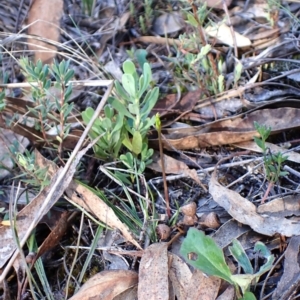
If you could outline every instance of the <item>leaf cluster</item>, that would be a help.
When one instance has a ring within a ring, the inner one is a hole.
[[[104,109],[104,116],[99,118],[94,124],[90,136],[94,138],[101,135],[100,140],[94,148],[96,155],[105,159],[115,159],[119,158],[127,167],[140,173],[144,170],[146,165],[150,163],[153,150],[148,148],[148,144],[147,135],[152,125],[154,125],[155,117],[150,118],[149,115],[157,101],[159,93],[158,87],[151,88],[152,74],[149,63],[144,62],[142,74],[139,76],[133,62],[128,60],[123,63],[123,69],[122,82],[115,82],[116,95],[109,98],[108,103]],[[82,114],[84,122],[88,123],[94,112],[91,108],[87,108]],[[125,154],[121,154],[121,146],[125,146],[129,151]]]
[[[257,283],[261,275],[270,270],[274,261],[274,257],[263,243],[259,242],[255,243],[254,251],[266,260],[266,261],[255,274],[250,261],[242,246],[238,240],[233,240],[232,244],[229,248],[231,254],[242,268],[245,274],[238,274],[232,275],[228,265],[226,264],[223,252],[211,237],[207,236],[202,232],[194,228],[190,228],[187,235],[182,244],[180,251],[184,258],[189,264],[210,276],[216,276],[223,279],[231,284],[235,286],[237,294],[240,299],[249,300],[256,299],[254,295],[250,291],[250,286]],[[240,295],[239,288],[242,290],[243,297]]]
[[[269,182],[276,182],[279,178],[280,177],[285,176],[289,173],[287,172],[282,170],[282,166],[285,161],[286,161],[288,157],[283,155],[281,152],[275,153],[276,154],[271,153],[267,147],[266,142],[267,139],[270,135],[271,131],[271,127],[267,127],[266,125],[261,125],[256,122],[254,122],[254,126],[258,133],[259,133],[260,137],[254,137],[254,140],[257,145],[262,149],[263,153],[265,170],[266,170],[266,176]]]

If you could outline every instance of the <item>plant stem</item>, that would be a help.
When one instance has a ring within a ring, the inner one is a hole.
[[[170,205],[169,200],[168,189],[167,185],[165,169],[163,148],[162,144],[161,133],[161,126],[159,126],[157,127],[158,137],[159,148],[161,163],[162,173],[164,189],[164,193],[166,205],[166,213],[169,219],[171,216]]]
[[[267,189],[261,201],[261,204],[265,204],[264,203],[268,196],[272,187],[274,186],[274,182],[273,181],[269,181]]]

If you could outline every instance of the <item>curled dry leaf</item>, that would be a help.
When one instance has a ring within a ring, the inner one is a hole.
[[[112,300],[119,295],[127,290],[132,288],[136,286],[138,281],[138,275],[136,272],[128,270],[111,270],[109,271],[104,271],[97,274],[88,280],[73,297],[70,298],[70,300],[87,300],[91,299],[98,300]]]
[[[201,186],[204,186],[201,182],[195,169],[190,169],[185,163],[175,159],[169,156],[164,154],[164,158],[165,172],[168,174],[184,174],[189,177],[193,179],[195,182]],[[159,155],[158,153],[154,153],[153,157],[153,161],[148,167],[158,172],[162,172],[161,164],[161,160]]]
[[[272,236],[277,233],[289,237],[294,235],[298,235],[300,231],[300,225],[298,222],[294,222],[294,220],[287,219],[283,217],[278,217],[270,215],[262,214],[258,213],[255,205],[240,195],[236,192],[228,189],[222,186],[217,180],[216,172],[215,170],[211,177],[209,184],[209,191],[215,201],[227,211],[234,219],[243,224],[249,225],[253,230],[257,232],[265,235]]]

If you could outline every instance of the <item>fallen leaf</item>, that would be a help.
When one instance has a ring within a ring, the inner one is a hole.
[[[68,195],[69,199],[87,211],[92,213],[101,221],[109,226],[113,228],[119,229],[122,233],[125,239],[132,243],[139,249],[141,249],[140,245],[136,242],[129,230],[127,226],[121,222],[112,209],[99,197],[94,193],[84,186],[72,180],[65,192]],[[37,165],[41,167],[49,166],[48,173],[53,176],[57,171],[57,166],[52,161],[47,160],[38,153],[37,152],[36,159]]]
[[[179,257],[173,253],[169,253],[170,268],[169,273],[170,281],[173,287],[174,292],[177,298],[177,300],[187,300],[188,286],[192,277],[192,273],[190,269],[186,263]]]
[[[139,270],[138,298],[138,299],[157,300],[157,299],[164,300],[169,300],[169,288],[168,275],[169,271],[168,262],[168,256],[167,252],[168,244],[166,243],[156,243],[149,246],[144,252],[144,254],[141,259]]]
[[[185,163],[175,159],[169,156],[164,154],[163,159],[164,157],[164,161],[165,169],[166,174],[184,174],[189,177],[193,179],[196,183],[202,186],[202,184],[195,169],[190,169]],[[160,157],[158,153],[154,153],[153,157],[152,158],[153,162],[149,165],[148,166],[149,168],[158,172],[162,172],[161,160]]]
[[[213,276],[208,276],[199,270],[195,269],[190,280],[189,284],[187,288],[187,300],[193,300],[197,299],[206,300],[212,300],[216,299],[221,283],[221,279]]]
[[[272,128],[272,133],[277,133],[287,129],[295,128],[300,126],[300,109],[292,107],[281,107],[277,108],[271,109],[268,108],[256,110],[249,112],[234,117],[228,118],[200,126],[196,127],[185,128],[165,129],[168,133],[163,135],[167,141],[161,140],[165,148],[170,149],[170,144],[177,149],[190,149],[213,146],[238,143],[253,140],[253,136],[259,136],[254,127],[254,122],[264,125]]]
[[[300,163],[300,154],[296,152],[292,151],[288,151],[287,153],[287,149],[284,148],[268,142],[265,143],[265,144],[268,149],[269,149],[271,153],[283,153],[285,157],[286,156],[289,161],[294,161],[292,162]],[[239,148],[245,149],[260,153],[263,153],[262,149],[253,141],[246,141],[248,142],[244,142],[233,144],[233,145]]]
[[[234,47],[236,42],[236,46],[240,48],[243,47],[247,47],[251,46],[251,42],[250,39],[242,35],[237,32],[234,32],[235,40],[233,38],[230,27],[228,26],[223,22],[220,23],[213,26],[208,26],[205,30],[205,31],[209,36],[217,39],[223,43],[232,47]]]
[[[56,54],[57,47],[53,44],[59,41],[60,33],[60,21],[63,11],[63,0],[54,0],[50,1],[46,0],[34,0],[29,12],[28,19],[28,34],[37,36],[43,38],[43,41],[33,37],[28,38],[28,49],[34,51],[35,57],[34,55],[35,61],[41,60],[44,63],[51,63]],[[47,39],[49,42],[48,44]]]
[[[265,235],[272,236],[277,233],[289,237],[294,235],[298,235],[300,228],[300,224],[292,220],[281,217],[276,217],[258,214],[257,210],[255,205],[243,197],[238,193],[222,186],[217,180],[216,173],[215,170],[211,177],[209,184],[209,191],[215,201],[227,211],[234,219],[243,224],[249,225],[253,230],[257,232]]]
[[[299,259],[300,235],[296,236],[293,236],[290,241],[284,255],[285,256],[284,265],[284,272],[271,298],[275,300],[278,299],[290,299],[290,297],[295,290],[298,289],[299,283],[299,278],[300,270]]]
[[[112,300],[119,295],[137,285],[138,279],[138,275],[136,272],[128,270],[111,270],[101,272],[90,278],[80,289],[75,295],[70,298],[70,300]]]

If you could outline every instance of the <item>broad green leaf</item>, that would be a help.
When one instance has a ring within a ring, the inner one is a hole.
[[[128,74],[123,74],[122,77],[122,84],[127,93],[133,98],[136,96],[136,91],[135,80],[133,76],[134,75]]]
[[[140,67],[143,68],[144,63],[146,63],[147,62],[146,57],[148,53],[145,49],[139,49],[134,52],[136,53],[134,53]]]
[[[221,278],[233,284],[231,277],[232,276],[230,270],[225,261],[223,252],[216,244],[214,240],[211,237],[207,236],[202,232],[194,228],[190,228],[187,235],[182,244],[180,251],[186,261],[194,267],[199,269],[208,275],[212,276],[216,276]]]
[[[232,243],[233,245],[229,247],[229,250],[232,255],[241,266],[246,274],[253,274],[253,268],[248,257],[245,252],[242,246],[238,240],[234,239]]]
[[[118,96],[124,101],[129,102],[130,99],[128,95],[124,89],[118,81],[115,81],[115,86]],[[109,100],[109,104],[112,98],[110,96]]]
[[[141,132],[135,131],[133,135],[132,144],[132,149],[133,153],[135,153],[137,155],[141,153],[142,149],[143,142],[142,141],[142,137],[140,133]]]
[[[126,60],[123,64],[123,70],[125,74],[129,74],[134,75],[136,73],[136,69],[134,63],[132,61],[128,60]]]
[[[125,147],[129,149],[128,150],[132,151],[133,146],[132,145],[131,141],[129,139],[127,135],[123,140],[122,142]]]
[[[116,99],[113,99],[111,102],[112,107],[117,111],[121,113],[121,114],[126,116],[132,119],[134,119],[134,116],[131,114],[129,112],[126,108],[121,102]]]
[[[153,108],[157,102],[159,94],[159,90],[157,86],[153,89],[148,91],[147,95],[146,95],[144,100],[143,103],[144,104],[141,110],[142,119],[148,116]]]
[[[128,109],[130,113],[134,115],[138,115],[139,113],[139,108],[140,110],[139,105],[138,103],[130,103],[132,104],[128,104]]]

